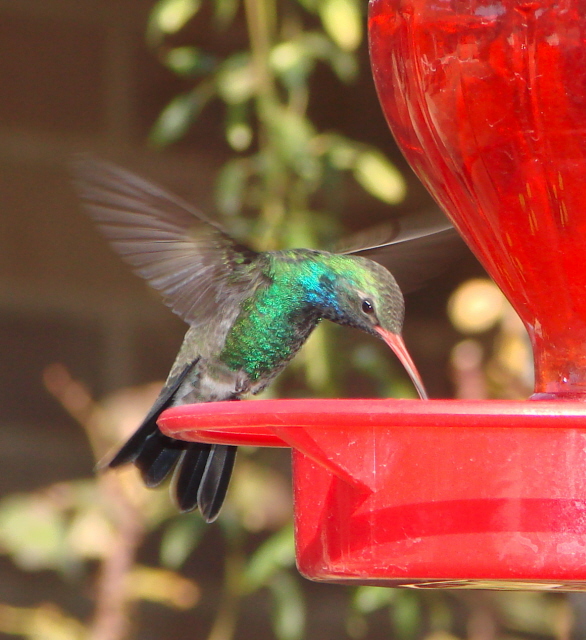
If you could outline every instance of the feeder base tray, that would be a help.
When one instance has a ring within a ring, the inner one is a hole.
[[[297,565],[307,578],[321,581],[423,588],[461,588],[586,590],[586,403],[577,402],[527,401],[305,400],[202,404],[172,408],[162,415],[159,426],[168,435],[185,440],[292,447]]]

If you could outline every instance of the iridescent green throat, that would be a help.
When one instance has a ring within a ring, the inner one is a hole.
[[[352,262],[349,257],[302,250],[270,253],[266,271],[271,283],[246,300],[226,340],[220,358],[231,370],[244,370],[252,381],[256,381],[283,367],[292,356],[298,351],[318,322],[323,308],[337,305],[336,282]]]

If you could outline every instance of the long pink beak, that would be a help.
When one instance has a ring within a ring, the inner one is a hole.
[[[376,326],[376,330],[386,343],[393,351],[399,359],[402,364],[409,375],[421,399],[429,399],[420,376],[401,336]]]

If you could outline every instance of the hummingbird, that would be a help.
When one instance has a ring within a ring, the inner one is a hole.
[[[396,279],[386,267],[357,253],[376,251],[390,243],[378,241],[340,253],[303,249],[257,252],[235,241],[218,225],[183,200],[113,164],[82,156],[73,163],[74,182],[87,212],[114,249],[134,270],[162,295],[165,303],[190,326],[163,388],[142,424],[106,465],[111,468],[133,462],[147,487],[156,487],[172,474],[175,500],[182,513],[198,509],[206,522],[214,522],[224,501],[236,454],[236,446],[179,441],[164,435],[157,426],[158,416],[169,407],[190,403],[236,400],[261,392],[290,361],[322,319],[355,328],[384,340],[401,361],[422,400],[428,395],[401,336],[404,317],[404,298]],[[440,240],[451,227],[447,221],[432,230],[403,234],[412,243],[427,236]],[[401,234],[394,231],[392,242],[401,244]]]

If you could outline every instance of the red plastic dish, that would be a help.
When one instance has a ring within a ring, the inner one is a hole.
[[[586,589],[586,404],[579,402],[556,402],[372,400],[291,400],[213,403],[177,407],[164,412],[159,423],[164,433],[175,438],[212,442],[293,447],[297,564],[303,575],[314,580],[419,587]]]

